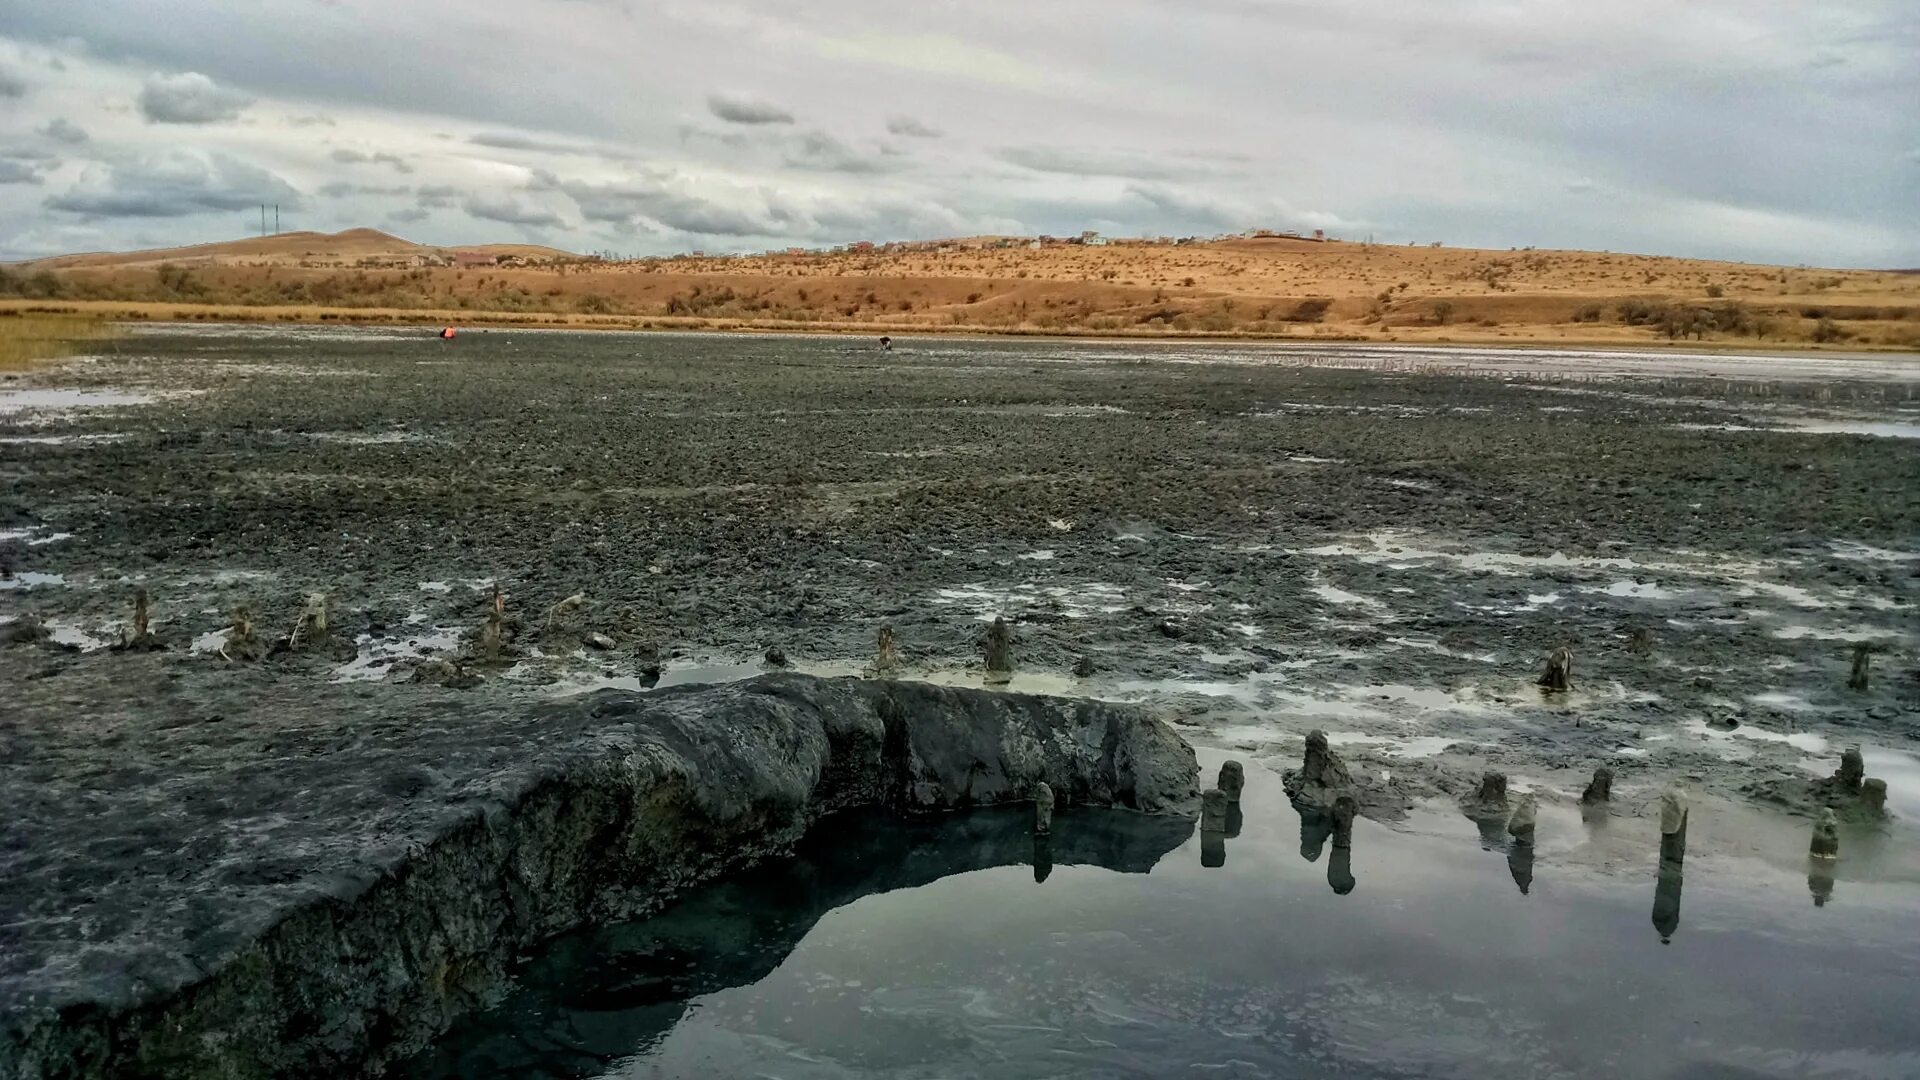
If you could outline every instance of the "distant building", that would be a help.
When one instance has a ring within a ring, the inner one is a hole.
[[[470,251],[455,251],[453,255],[454,265],[464,268],[479,267],[488,267],[496,265],[499,261],[498,256],[490,253]]]

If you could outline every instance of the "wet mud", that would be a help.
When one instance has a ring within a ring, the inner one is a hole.
[[[54,670],[108,682],[142,587],[173,678],[219,683],[247,664],[284,678],[373,685],[402,699],[422,681],[487,698],[539,699],[606,685],[634,688],[753,675],[773,656],[799,670],[838,675],[872,669],[879,627],[891,626],[899,675],[979,685],[993,619],[1005,619],[1016,656],[1008,688],[1152,703],[1197,739],[1291,765],[1307,729],[1323,727],[1362,780],[1416,797],[1466,794],[1489,765],[1576,794],[1595,765],[1610,766],[1629,793],[1674,774],[1817,813],[1787,782],[1831,774],[1845,745],[1908,753],[1920,724],[1913,613],[1920,596],[1920,440],[1803,427],[1876,429],[1920,416],[1905,369],[1748,358],[1649,369],[1544,355],[1531,375],[1517,360],[1397,363],[1390,350],[1178,350],[1050,343],[900,342],[889,352],[855,339],[475,333],[446,344],[414,333],[239,328],[141,333],[94,357],[0,386],[5,491],[0,506],[0,620],[40,619],[48,636],[5,652],[8,679]],[[1577,658],[1567,691],[1541,692],[1539,671],[1559,648]],[[275,650],[310,622],[314,597],[325,597],[325,632]],[[1875,650],[1867,688],[1847,686],[1859,643]],[[254,636],[227,648],[241,606]]]

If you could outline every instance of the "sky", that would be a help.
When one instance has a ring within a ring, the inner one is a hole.
[[[623,255],[717,252],[985,234],[1209,235],[1261,227],[1454,246],[1581,248],[1831,266],[1920,267],[1920,5],[1911,0],[1371,0],[807,0],[246,0],[0,0],[0,259],[232,239],[258,231],[260,203],[279,204],[282,229],[380,228],[423,243],[529,242]]]

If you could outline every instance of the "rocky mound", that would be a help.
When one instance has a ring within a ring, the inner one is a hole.
[[[461,1013],[497,994],[512,957],[539,940],[585,923],[647,915],[687,888],[787,849],[821,816],[862,806],[933,812],[1024,800],[1044,780],[1062,802],[1186,814],[1197,806],[1195,756],[1170,728],[1134,707],[892,682],[776,674],[736,684],[636,694],[610,691],[511,715],[463,714],[456,700],[434,699],[398,725],[355,714],[339,687],[276,692],[242,716],[197,716],[189,700],[103,702],[79,723],[126,722],[110,741],[63,729],[39,708],[4,729],[8,809],[0,883],[0,1077],[113,1075],[296,1076],[369,1071],[420,1047]]]

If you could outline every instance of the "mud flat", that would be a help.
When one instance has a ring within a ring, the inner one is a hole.
[[[456,725],[456,716],[522,717],[596,686],[642,697],[682,684],[753,679],[774,651],[790,670],[839,677],[868,669],[883,625],[896,640],[895,678],[967,687],[985,683],[984,638],[995,617],[1011,626],[1011,689],[1144,707],[1192,741],[1273,770],[1298,759],[1306,731],[1324,728],[1385,819],[1464,797],[1492,767],[1537,799],[1543,823],[1572,807],[1595,766],[1613,769],[1617,805],[1643,809],[1677,779],[1709,810],[1693,849],[1803,859],[1825,778],[1857,744],[1868,776],[1888,780],[1884,819],[1843,825],[1842,852],[1881,851],[1874,879],[1911,887],[1920,796],[1915,610],[1920,587],[1920,389],[1901,362],[1652,357],[1001,341],[897,341],[891,353],[857,339],[474,332],[449,345],[409,332],[215,327],[134,333],[116,349],[0,385],[0,530],[0,631],[43,625],[46,637],[0,650],[7,739],[64,739],[90,791],[115,791],[122,768],[164,791],[168,766],[125,758],[154,716],[192,716],[207,738],[281,700],[328,704],[346,727],[300,754],[351,754],[360,722],[394,741]],[[313,594],[328,602],[328,630],[257,661],[233,660],[226,633],[242,605],[266,648],[301,625]],[[144,588],[157,652],[112,652]],[[1548,653],[1572,652],[1571,690],[1546,694],[1535,684]],[[148,851],[132,823],[99,830],[101,851]],[[1870,650],[1865,688],[1849,686],[1857,645]],[[317,784],[272,792],[291,815]]]
[[[580,924],[649,914],[691,886],[787,849],[820,817],[861,807],[920,813],[1028,801],[1043,780],[1064,804],[1190,816],[1197,803],[1193,752],[1164,725],[1133,708],[882,681],[773,675],[724,687],[683,687],[640,696],[611,690],[531,710],[478,709],[440,695],[413,700],[400,712],[324,689],[259,686],[253,707],[228,713],[128,658],[130,682],[158,696],[93,688],[85,715],[66,725],[7,730],[8,852],[0,893],[8,943],[0,976],[0,1071],[9,1076],[150,1075],[247,1076],[377,1072],[498,991],[519,951]],[[32,715],[51,715],[80,685],[74,672],[20,688]]]

